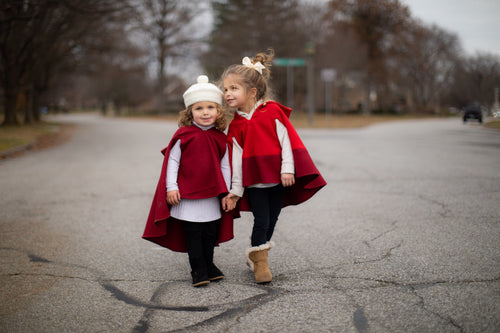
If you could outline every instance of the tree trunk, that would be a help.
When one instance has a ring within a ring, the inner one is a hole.
[[[28,90],[26,94],[27,96],[27,102],[24,108],[24,124],[30,124],[34,123],[34,119],[32,111],[33,107],[34,97],[33,98],[34,92],[33,86],[32,88]]]
[[[107,103],[103,101],[101,101],[101,104],[100,108],[101,114],[102,116],[106,116],[107,114]]]
[[[158,43],[160,48],[158,56],[159,69],[158,70],[158,83],[157,109],[161,114],[164,110],[166,102],[165,99],[165,89],[167,85],[167,82],[165,70],[166,62],[167,50],[165,46],[165,38],[163,37],[158,38]]]
[[[371,113],[371,80],[372,79],[368,78],[365,89],[365,102],[363,106],[363,115],[370,115]]]
[[[8,89],[5,89],[4,104],[4,112],[5,116],[2,125],[19,125],[16,112],[17,98],[17,89],[10,88],[6,88]]]
[[[42,93],[41,92],[34,89],[32,95],[32,102],[30,107],[30,111],[32,119],[35,123],[41,122],[40,121],[40,98]]]

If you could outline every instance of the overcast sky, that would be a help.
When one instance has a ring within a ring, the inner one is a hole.
[[[474,55],[479,51],[493,53],[500,56],[500,0],[401,0],[401,2],[407,5],[410,9],[412,16],[420,19],[426,23],[434,23],[444,29],[457,34],[461,40],[462,46],[468,55]]]

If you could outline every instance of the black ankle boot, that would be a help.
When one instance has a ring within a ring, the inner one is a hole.
[[[224,278],[224,274],[215,266],[216,265],[212,263],[208,265],[208,277],[210,281],[214,281],[219,280]]]
[[[196,287],[205,285],[209,283],[208,272],[206,264],[205,258],[201,256],[196,256],[188,252],[189,256],[189,260],[191,268],[191,274],[193,282],[193,286]]]
[[[224,274],[220,270],[213,262],[214,252],[214,245],[210,244],[205,244],[204,247],[205,261],[209,280],[212,281],[219,280],[224,278]]]
[[[193,271],[191,272],[193,284],[192,282],[192,284],[194,287],[198,287],[202,286],[207,285],[211,282],[210,281],[206,273],[203,274],[203,273]]]

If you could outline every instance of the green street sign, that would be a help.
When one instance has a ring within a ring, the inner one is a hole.
[[[296,67],[305,66],[306,62],[304,58],[275,58],[273,64],[276,66],[289,66]]]

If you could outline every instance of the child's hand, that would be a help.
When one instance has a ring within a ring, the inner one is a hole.
[[[237,202],[240,198],[240,197],[234,194],[230,193],[227,196],[222,199],[222,207],[225,212],[227,212],[233,210],[236,206]]]
[[[282,184],[284,187],[288,187],[294,185],[295,183],[295,179],[294,174],[290,173],[282,173],[281,176],[281,180]]]
[[[177,190],[167,191],[167,197],[166,199],[168,204],[172,206],[178,205],[180,201],[181,197],[180,196],[180,192]]]

